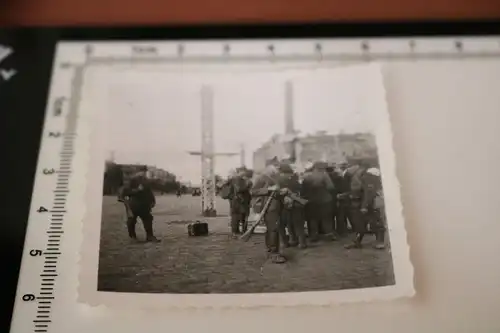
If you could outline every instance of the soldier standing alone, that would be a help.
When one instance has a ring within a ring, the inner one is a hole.
[[[122,199],[128,197],[127,203],[130,213],[127,219],[127,226],[129,237],[137,241],[137,237],[135,227],[137,222],[137,218],[140,218],[143,224],[146,234],[146,242],[160,242],[153,234],[153,216],[151,210],[156,204],[156,202],[154,194],[149,186],[145,175],[147,171],[147,167],[142,167],[138,173],[132,178],[127,186],[123,188],[121,195]]]

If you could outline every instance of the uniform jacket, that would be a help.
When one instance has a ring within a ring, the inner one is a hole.
[[[362,185],[361,208],[368,209],[373,209],[374,207],[375,199],[378,195],[381,190],[381,181],[379,176],[376,176],[369,173],[364,173],[362,176]]]
[[[250,204],[251,199],[250,190],[251,186],[251,182],[245,178],[240,176],[236,176],[230,180],[231,192],[230,201],[231,209],[232,213],[244,213],[248,212]]]
[[[153,192],[148,184],[147,179],[141,176],[139,176],[131,179],[129,186],[123,188],[122,194],[120,195],[124,197],[129,196],[129,205],[132,210],[135,211],[149,210],[156,202],[155,197]],[[139,185],[142,185],[143,189],[139,189]]]
[[[292,192],[300,196],[302,195],[302,186],[299,180],[299,178],[298,174],[294,173],[292,174],[281,174],[280,177],[280,186],[284,188],[287,188]],[[285,198],[284,201],[284,208],[300,208],[301,206],[299,203],[295,202],[289,198]]]
[[[264,172],[264,173],[256,176],[253,182],[252,187],[250,191],[252,197],[252,201],[251,205],[256,213],[260,213],[267,199],[270,194],[268,187],[275,185],[281,186],[282,180],[278,174],[272,174],[268,172]],[[282,209],[282,205],[280,200],[277,198],[273,199],[269,207],[269,212],[278,212]]]
[[[332,193],[334,189],[334,186],[329,176],[325,171],[318,170],[314,170],[310,172],[305,174],[302,184],[302,194],[309,202],[316,203],[327,203],[331,202],[333,198]]]

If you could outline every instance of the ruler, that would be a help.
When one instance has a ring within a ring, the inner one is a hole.
[[[70,197],[70,183],[73,170],[74,144],[76,136],[78,90],[72,91],[76,78],[74,70],[70,71],[55,67],[53,74],[41,142],[29,217],[19,278],[17,296],[13,316],[12,331],[37,332],[49,332],[56,296],[56,288],[60,270],[60,259],[63,253],[62,248],[66,223],[71,218],[67,208]],[[31,330],[16,329],[16,324],[18,320],[31,321]]]
[[[150,65],[165,63],[176,64],[194,62],[208,63],[228,61],[258,63],[271,61],[275,64],[298,63],[313,64],[318,61],[343,62],[409,60],[444,58],[461,59],[493,57],[500,57],[500,36],[479,38],[429,38],[413,39],[403,38],[365,39],[279,40],[188,42],[145,42],[139,41],[107,43],[103,42],[70,42],[61,44],[55,57],[51,86],[47,106],[25,243],[12,325],[12,333],[67,333],[51,330],[51,322],[57,315],[57,303],[66,295],[57,292],[58,281],[62,280],[61,259],[64,255],[64,249],[78,244],[63,244],[69,221],[77,223],[68,209],[68,202],[74,199],[71,189],[84,183],[86,179],[74,179],[74,170],[83,166],[74,164],[75,144],[77,137],[78,106],[82,81],[82,69],[89,64],[137,64],[144,63]]]

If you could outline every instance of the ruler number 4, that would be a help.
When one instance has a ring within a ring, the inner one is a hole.
[[[39,213],[48,212],[48,210],[44,207],[42,206],[41,205],[37,211]]]

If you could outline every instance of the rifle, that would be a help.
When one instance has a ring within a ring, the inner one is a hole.
[[[308,202],[308,200],[303,198],[298,195],[294,193],[289,191],[286,195],[288,197],[294,201],[300,204],[300,205],[305,206]]]
[[[118,199],[118,200],[118,201],[123,203],[125,207],[126,215],[127,219],[133,218],[134,216],[134,214],[133,214],[129,204],[128,199],[125,199],[127,198],[121,196],[121,193]]]
[[[274,200],[275,199],[277,192],[273,191],[270,196],[269,195],[262,210],[258,215],[258,217],[255,223],[246,231],[240,237],[240,239],[246,242],[251,238],[256,228],[256,227],[260,225],[264,219],[264,217],[268,210],[273,199]]]

